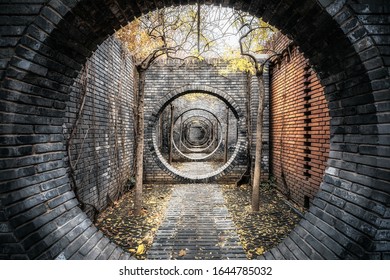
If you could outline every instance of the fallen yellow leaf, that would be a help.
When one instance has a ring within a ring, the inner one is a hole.
[[[262,247],[260,247],[256,249],[255,253],[258,255],[262,255],[264,252],[264,248]]]
[[[181,257],[185,256],[186,255],[186,251],[187,250],[184,249],[180,250],[179,255]]]
[[[141,255],[145,253],[146,250],[144,244],[140,244],[137,249],[136,253],[137,255]]]

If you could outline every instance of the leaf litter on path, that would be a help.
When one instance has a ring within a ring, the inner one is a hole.
[[[234,221],[240,240],[248,259],[254,259],[276,246],[287,236],[299,221],[301,217],[290,208],[282,199],[274,188],[261,188],[261,207],[259,212],[252,214],[250,205],[251,197],[251,191],[250,186],[244,185],[240,187],[233,185],[220,185],[224,196],[226,205]],[[144,208],[140,216],[135,216],[133,211],[134,203],[134,189],[127,193],[110,207],[99,214],[96,224],[104,233],[108,237],[115,243],[126,250],[138,259],[145,259],[147,251],[151,247],[156,233],[164,217],[166,208],[174,186],[168,185],[156,185],[152,186],[144,186],[143,192]],[[222,248],[225,241],[222,236],[218,238]],[[186,255],[186,250],[178,252],[181,257]]]
[[[138,259],[144,259],[147,251],[152,244],[156,232],[164,217],[166,207],[171,195],[172,187],[169,185],[148,186],[143,187],[143,208],[139,216],[134,216],[134,189],[124,195],[110,207],[101,212],[97,218],[96,225],[108,237],[115,243],[127,251]]]
[[[237,187],[234,185],[223,185],[222,188],[227,207],[232,217],[235,224],[243,247],[246,252],[248,259],[253,259],[263,254],[267,251],[278,245],[291,231],[296,225],[300,221],[301,217],[296,213],[284,202],[282,198],[274,188],[264,187],[260,188],[260,212],[252,213],[250,204],[251,198],[251,189],[249,185],[244,185]]]

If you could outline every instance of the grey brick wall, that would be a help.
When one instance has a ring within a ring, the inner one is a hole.
[[[123,258],[128,256],[118,250],[92,226],[77,204],[71,189],[66,165],[58,161],[66,157],[66,141],[59,127],[65,122],[66,105],[74,80],[93,51],[115,30],[142,13],[166,5],[184,3],[188,1],[159,2],[149,1],[63,1],[57,0],[43,1],[11,0],[1,2],[0,16],[1,28],[0,48],[1,97],[0,222],[0,258],[99,258]],[[329,105],[331,120],[330,158],[323,183],[307,214],[300,224],[281,245],[265,254],[265,258],[353,258],[390,259],[390,233],[389,148],[389,56],[390,12],[387,0],[341,0],[277,1],[243,0],[226,2],[226,5],[245,10],[262,17],[295,41],[319,75]],[[41,153],[44,142],[59,145],[54,150]],[[53,164],[51,168],[41,168],[47,164]]]
[[[247,117],[246,107],[248,86],[247,85],[247,75],[244,73],[230,73],[226,75],[221,75],[221,70],[225,68],[227,64],[213,64],[209,62],[195,62],[183,65],[179,62],[159,63],[147,71],[145,95],[145,101],[146,129],[149,133],[147,139],[151,140],[151,133],[148,127],[151,124],[155,123],[154,116],[158,111],[163,109],[173,100],[184,93],[189,92],[208,92],[225,100],[229,106],[231,106],[242,115],[240,120],[244,126],[239,128],[242,130],[242,137],[246,138],[246,130],[245,128]],[[147,166],[145,177],[146,182],[176,182],[178,180],[187,181],[180,174],[172,172],[172,170],[166,168],[166,164],[161,163],[148,147],[145,151],[145,166]],[[233,183],[237,181],[246,168],[246,139],[245,142],[234,160],[233,164],[223,172],[217,176],[216,180],[220,181]],[[149,141],[148,145],[153,147],[153,142]],[[223,125],[226,121],[221,119]],[[229,104],[229,100],[234,101]],[[207,108],[207,104],[202,105]],[[165,103],[160,100],[166,100]]]
[[[70,148],[70,156],[74,167],[73,171],[70,167],[68,172],[71,178],[72,187],[75,187],[78,198],[88,212],[95,212],[105,208],[108,202],[116,200],[125,190],[126,184],[132,175],[133,169],[134,134],[133,104],[134,90],[134,81],[133,64],[129,53],[114,36],[105,41],[91,57],[73,85],[69,100],[66,105],[65,122],[63,126],[65,137]]]
[[[27,26],[29,26],[40,12],[43,6],[49,0],[38,0],[30,1],[27,0],[23,1],[1,1],[0,6],[0,79],[3,79],[10,59],[15,55],[15,48],[23,35]]]

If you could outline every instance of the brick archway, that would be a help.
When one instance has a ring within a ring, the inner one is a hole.
[[[372,28],[371,23],[381,24],[381,18],[372,16],[378,14],[385,16],[388,11],[374,1],[344,1],[244,0],[240,2],[231,1],[230,6],[247,11],[264,19],[295,40],[317,71],[325,88],[331,116],[331,149],[329,162],[321,189],[304,219],[285,241],[265,255],[266,258],[323,258],[327,259],[350,258],[389,258],[389,153],[388,144],[389,78],[387,53],[389,26],[388,22],[380,28]],[[2,249],[0,253],[3,258],[44,258],[69,257],[76,254],[80,258],[86,257],[117,258],[124,255],[104,238],[79,209],[69,187],[60,192],[57,186],[69,184],[65,167],[38,172],[33,166],[39,160],[50,162],[50,152],[41,158],[35,154],[34,145],[47,142],[51,139],[63,139],[60,132],[50,126],[60,124],[64,117],[64,108],[70,86],[88,57],[107,36],[136,16],[164,5],[180,4],[180,1],[161,2],[145,1],[140,4],[134,1],[48,1],[44,4],[12,4],[7,7],[11,15],[22,11],[26,16],[8,19],[17,27],[12,29],[8,44],[2,50],[1,71],[2,113],[2,153],[7,158],[2,160],[1,205],[0,213]],[[51,185],[43,184],[50,179]]]
[[[237,134],[237,141],[235,149],[232,155],[228,161],[215,171],[199,176],[189,176],[172,167],[164,158],[157,147],[156,132],[156,128],[160,115],[171,102],[177,98],[189,93],[199,93],[208,94],[216,97],[223,101],[231,110],[237,119],[238,127],[244,127],[245,123],[243,111],[234,99],[234,98],[223,91],[213,87],[205,85],[193,85],[189,84],[175,89],[163,95],[164,97],[155,104],[156,112],[148,121],[149,124],[145,134],[146,139],[150,139],[148,142],[151,153],[157,162],[160,164],[161,168],[179,181],[188,182],[209,182],[224,176],[227,173],[237,164],[237,157],[245,153],[246,141],[246,130],[239,130]]]

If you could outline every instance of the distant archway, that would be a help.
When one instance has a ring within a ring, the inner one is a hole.
[[[235,3],[229,1],[228,5],[259,16],[293,38],[317,71],[325,88],[331,116],[331,152],[324,180],[312,206],[300,224],[282,244],[265,254],[265,258],[333,259],[346,258],[388,258],[389,230],[388,222],[389,196],[388,132],[383,125],[389,121],[387,116],[388,86],[389,76],[383,50],[379,47],[382,35],[371,36],[367,30],[368,22],[359,17],[359,4],[355,1],[306,1],[284,0],[275,1],[245,0]],[[178,5],[180,1],[161,2],[149,1],[54,1],[49,1],[33,14],[35,18],[17,42],[9,48],[15,51],[2,76],[1,89],[7,96],[1,97],[7,100],[3,107],[2,123],[11,126],[3,140],[6,155],[15,152],[14,146],[23,145],[27,147],[23,156],[17,155],[1,164],[6,169],[1,187],[2,222],[8,227],[3,239],[8,242],[3,253],[10,258],[69,258],[77,252],[80,259],[88,254],[80,249],[83,245],[95,249],[88,257],[115,258],[122,255],[98,233],[75,203],[67,208],[64,203],[73,200],[70,189],[62,193],[58,193],[57,186],[64,183],[65,167],[39,173],[35,171],[28,172],[20,167],[33,165],[36,159],[33,146],[46,140],[44,133],[34,129],[35,124],[47,126],[64,118],[64,106],[69,88],[83,65],[100,43],[122,25],[143,13],[172,4]],[[16,129],[16,125],[25,125],[31,128],[31,134],[21,138]],[[36,115],[24,117],[25,106],[36,110]],[[51,179],[51,188],[41,189],[41,184]],[[62,137],[61,133],[53,131],[50,137]],[[6,174],[18,174],[14,179],[8,179]],[[46,162],[53,156],[48,152]],[[207,1],[217,5],[221,1]]]
[[[232,98],[227,93],[209,86],[204,86],[189,85],[175,89],[169,93],[163,94],[164,98],[157,104],[156,109],[158,113],[154,115],[150,121],[155,126],[151,126],[147,132],[146,137],[153,140],[149,143],[149,149],[155,157],[155,160],[161,162],[164,170],[165,170],[180,180],[195,182],[208,182],[225,175],[226,169],[234,166],[236,157],[245,150],[246,142],[246,130],[237,131],[234,145],[234,150],[229,154],[229,158],[226,162],[222,162],[216,167],[205,168],[209,171],[199,174],[194,174],[185,169],[179,171],[173,164],[169,162],[167,155],[163,155],[162,151],[158,146],[160,136],[157,132],[161,117],[164,110],[169,109],[171,104],[175,100],[192,93],[214,96],[231,114],[234,118],[236,127],[243,127],[245,122],[242,110]],[[207,159],[210,156],[214,156],[216,152],[221,146],[223,136],[218,134],[217,146],[205,155],[198,157],[189,157],[182,153],[175,143],[175,139],[172,139],[172,148],[190,161],[198,161]],[[204,108],[192,108],[181,112],[180,116],[175,116],[177,119],[189,112],[198,110],[210,114],[215,120],[221,133],[222,129],[221,122],[224,122],[218,118],[217,113]],[[222,126],[225,130],[226,125]]]

